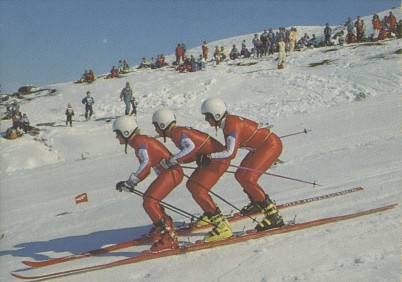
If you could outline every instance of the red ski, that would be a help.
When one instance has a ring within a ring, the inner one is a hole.
[[[81,253],[42,261],[22,261],[22,263],[28,266],[36,268],[43,267],[84,258],[103,254],[138,245],[144,244],[151,243],[150,239],[146,237],[136,239],[120,243],[110,246],[101,248],[94,250]],[[322,200],[344,195],[349,194],[354,192],[363,191],[363,187],[357,187],[333,193],[323,195],[315,197],[298,200],[283,204],[277,206],[278,209],[282,209],[292,207],[309,203]],[[210,228],[210,226],[197,227],[192,224],[184,225],[184,227],[178,227],[177,232],[178,235],[184,235],[190,233],[194,231],[203,229]],[[248,218],[237,213],[236,213],[228,217],[228,221],[233,222],[237,221]],[[251,216],[259,215],[257,213]]]
[[[146,251],[137,256],[119,260],[113,262],[86,267],[51,273],[35,276],[26,276],[14,273],[10,274],[17,278],[29,280],[47,279],[83,273],[123,265],[149,260],[169,256],[183,254],[199,250],[205,249],[237,243],[272,235],[286,233],[299,230],[355,218],[391,209],[397,206],[398,204],[390,205],[363,211],[350,214],[318,219],[316,220],[296,224],[260,232],[258,232],[251,230],[224,240],[212,242],[201,242],[201,241],[173,250],[169,250],[156,253]]]

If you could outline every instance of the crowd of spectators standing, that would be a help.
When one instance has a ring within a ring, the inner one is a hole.
[[[288,56],[294,52],[309,48],[317,48],[327,46],[332,46],[356,43],[369,42],[374,42],[390,38],[402,38],[402,20],[398,21],[391,11],[381,19],[378,14],[374,14],[372,18],[372,23],[373,33],[367,35],[367,24],[359,15],[354,21],[350,16],[343,25],[335,28],[336,33],[328,22],[326,23],[322,34],[313,34],[310,36],[307,32],[300,36],[296,27],[292,27],[288,29],[281,27],[275,33],[272,28],[266,29],[260,34],[256,33],[251,41],[251,49],[248,48],[246,40],[242,40],[240,51],[234,43],[228,55],[224,46],[215,46],[211,59],[209,59],[209,47],[205,40],[201,47],[201,53],[198,58],[188,54],[184,43],[178,43],[175,50],[175,60],[172,64],[178,72],[192,72],[204,69],[207,62],[211,62],[215,65],[221,64],[223,61],[234,60],[241,58],[260,58],[278,53],[278,57],[282,60],[282,66],[277,68],[283,68],[283,52]],[[154,64],[148,65],[144,57],[139,68],[148,67],[155,68]]]
[[[251,57],[256,58],[277,54],[281,57],[279,43],[283,41],[286,55],[290,55],[294,52],[310,48],[317,48],[327,46],[331,46],[367,42],[374,42],[390,38],[402,38],[402,20],[398,21],[391,11],[381,19],[378,14],[374,14],[371,21],[373,33],[367,34],[367,24],[359,15],[354,21],[350,16],[344,24],[333,29],[329,23],[325,24],[322,34],[300,34],[296,27],[292,27],[288,29],[281,27],[275,32],[272,28],[264,29],[261,34],[255,33],[250,42],[250,49],[248,48],[246,40],[242,40],[240,50],[234,43],[230,51],[225,50],[225,46],[215,46],[215,48],[210,49],[206,40],[201,47],[201,54],[197,55],[189,54],[185,43],[178,43],[174,51],[175,58],[170,66],[163,54],[158,54],[155,59],[153,56],[149,61],[143,57],[137,69],[158,69],[167,66],[169,66],[180,72],[191,72],[203,70],[208,62],[218,65],[225,61]],[[120,77],[121,74],[131,71],[130,67],[125,60],[120,60],[118,67],[113,66],[106,78]],[[92,82],[96,79],[92,70],[85,72],[78,82]],[[212,53],[210,57],[210,50],[214,51]]]

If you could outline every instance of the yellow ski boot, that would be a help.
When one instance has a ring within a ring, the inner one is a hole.
[[[265,217],[255,228],[256,231],[262,231],[285,226],[284,225],[284,222],[278,210],[274,204],[267,195],[267,198],[265,202],[260,205],[262,212],[264,213]]]
[[[228,238],[232,236],[232,231],[228,221],[220,212],[215,212],[215,213],[210,219],[214,225],[215,226],[208,234],[204,239],[205,242],[211,242],[220,240]]]
[[[210,215],[208,216],[205,212],[201,217],[200,216],[194,224],[197,227],[202,227],[213,223],[211,221],[210,218],[211,216]]]

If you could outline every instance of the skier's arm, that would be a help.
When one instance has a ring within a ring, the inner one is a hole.
[[[183,149],[172,157],[170,161],[172,163],[176,162],[177,163],[181,163],[188,159],[192,157],[192,154],[191,154],[194,150],[196,148],[194,143],[188,136],[184,135],[180,142],[181,146]]]
[[[211,156],[212,159],[217,158],[232,158],[236,151],[236,131],[234,131],[234,132],[226,137],[226,148],[225,150],[220,152],[212,153]]]

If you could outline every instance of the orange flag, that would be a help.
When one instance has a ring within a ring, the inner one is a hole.
[[[88,198],[87,193],[82,193],[84,194],[77,195],[75,198],[76,204],[82,203],[84,202],[88,202]]]

